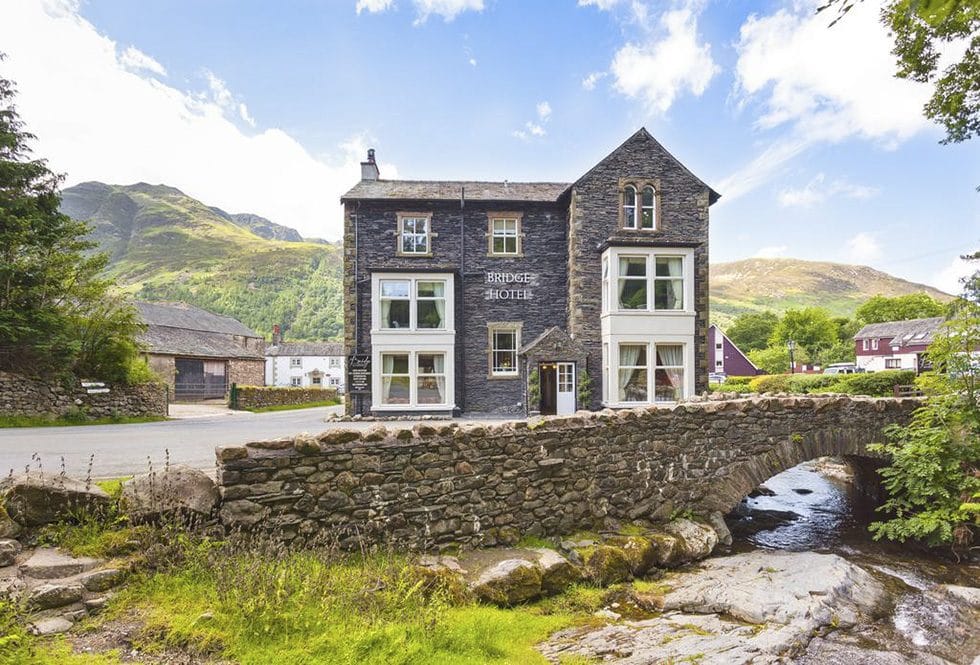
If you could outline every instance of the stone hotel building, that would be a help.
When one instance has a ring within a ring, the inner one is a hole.
[[[361,414],[456,413],[567,414],[579,409],[617,408],[675,401],[705,390],[707,381],[708,263],[708,209],[719,197],[642,128],[574,183],[382,180],[372,149],[362,166],[362,180],[341,198],[345,208],[345,345],[348,356],[348,411]]]

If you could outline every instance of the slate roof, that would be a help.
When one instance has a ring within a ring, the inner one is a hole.
[[[274,357],[279,356],[343,356],[344,352],[343,345],[339,343],[325,342],[283,342],[277,345],[273,345],[266,348],[266,356]]]
[[[555,202],[570,187],[570,183],[527,182],[434,181],[391,180],[362,180],[341,197],[342,202],[349,200],[450,200],[455,201],[459,200],[463,189],[466,200],[478,201],[525,202]]]
[[[223,358],[265,359],[258,350],[247,350],[231,336],[258,338],[263,337],[235,319],[215,314],[184,303],[155,303],[137,302],[136,306],[148,328],[140,335],[140,342],[152,354]]]
[[[154,325],[150,325],[144,333],[140,336],[140,340],[150,353],[163,355],[264,360],[264,356],[258,351],[244,349],[230,337],[223,334]]]
[[[144,322],[151,326],[158,325],[207,332],[214,332],[249,337],[263,337],[232,317],[222,316],[197,307],[180,302],[158,302],[154,303],[138,302],[137,307]]]
[[[932,342],[934,333],[944,321],[943,317],[927,318],[869,324],[864,327],[853,337],[857,340],[869,338],[888,339],[891,346],[927,345]]]

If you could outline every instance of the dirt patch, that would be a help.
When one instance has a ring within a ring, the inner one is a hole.
[[[76,654],[102,654],[114,651],[118,653],[121,662],[154,665],[233,665],[233,661],[226,660],[210,655],[197,653],[177,647],[168,647],[146,651],[139,646],[147,641],[145,627],[138,613],[133,611],[120,618],[106,621],[79,631],[70,632],[63,636]]]

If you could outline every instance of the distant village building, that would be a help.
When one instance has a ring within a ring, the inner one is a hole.
[[[366,414],[473,412],[567,414],[578,410],[671,403],[706,390],[708,374],[708,211],[720,196],[679,162],[643,128],[573,183],[381,180],[373,149],[362,164],[361,181],[344,195],[345,344],[348,354],[348,412]]]
[[[708,329],[708,347],[709,351],[708,366],[711,373],[729,376],[753,376],[764,373],[753,364],[748,358],[714,323]]]
[[[215,314],[184,303],[153,303],[141,302],[136,305],[147,327],[140,340],[145,349],[149,366],[171,386],[173,399],[177,401],[192,401],[224,398],[231,384],[264,386],[265,342],[263,337],[235,319]]]
[[[279,342],[266,347],[266,360],[265,377],[266,385],[314,388],[333,388],[342,393],[344,389],[345,365],[343,345],[338,343],[316,342]]]
[[[945,320],[941,317],[928,318],[870,324],[863,327],[855,336],[856,366],[868,372],[896,369],[908,369],[918,371],[929,369],[925,362],[923,355],[933,340],[934,335]]]

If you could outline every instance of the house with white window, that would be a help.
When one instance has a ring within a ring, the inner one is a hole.
[[[924,355],[936,332],[945,321],[942,317],[927,318],[869,324],[863,327],[854,337],[855,343],[856,364],[858,368],[871,372],[889,369],[910,369],[918,372],[928,369]]]
[[[286,386],[312,388],[333,388],[343,394],[345,383],[345,360],[342,344],[326,342],[285,342],[275,339],[273,344],[266,347],[265,362],[265,383],[269,386]]]
[[[577,410],[671,404],[706,389],[708,369],[708,210],[720,195],[695,176],[643,128],[574,182],[383,180],[372,149],[361,166],[361,181],[344,195],[345,346],[350,362],[348,413],[355,414],[449,413],[566,414]]]

